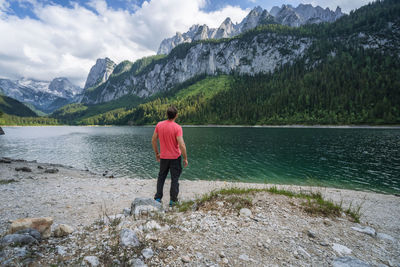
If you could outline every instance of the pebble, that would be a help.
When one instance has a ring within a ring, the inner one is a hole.
[[[219,254],[219,255],[221,258],[225,258],[226,257],[224,252],[222,250]]]
[[[352,252],[352,250],[345,246],[340,244],[334,243],[333,244],[332,249],[338,253],[340,255],[347,254],[351,254]]]
[[[250,217],[252,214],[251,210],[247,208],[244,208],[240,209],[240,214],[241,216]]]
[[[52,174],[57,173],[60,171],[56,168],[50,168],[48,169],[47,169],[43,172],[47,173],[51,173]]]
[[[74,232],[74,230],[71,226],[64,224],[61,224],[57,225],[54,231],[54,236],[57,237],[62,237],[67,236],[72,233]]]
[[[372,228],[368,226],[364,227],[352,227],[350,228],[361,233],[364,233],[373,237],[377,236],[376,235],[376,233],[375,229]]]
[[[167,250],[171,251],[174,250],[174,247],[170,245],[167,247]]]
[[[182,262],[187,263],[191,262],[190,261],[190,257],[186,255],[185,255],[181,257]]]
[[[310,238],[316,238],[316,234],[310,230],[309,231],[308,229],[307,234]]]
[[[99,266],[100,263],[98,258],[95,256],[85,256],[83,260],[85,262],[89,264],[89,266],[90,266],[94,267]]]
[[[147,267],[147,265],[140,259],[133,259],[129,261],[130,265],[134,267]]]
[[[122,246],[127,247],[136,247],[140,245],[140,242],[134,231],[130,229],[125,229],[127,228],[120,230],[120,242]]]
[[[144,257],[144,258],[148,259],[152,257],[154,254],[153,250],[150,248],[146,248],[142,250],[142,254]]]
[[[62,246],[56,246],[57,252],[58,254],[62,256],[66,255],[66,247]]]
[[[250,260],[249,256],[245,254],[241,254],[239,257],[239,259],[246,261],[249,261]]]

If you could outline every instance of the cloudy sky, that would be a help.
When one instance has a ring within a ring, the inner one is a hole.
[[[133,61],[142,57],[155,54],[162,39],[172,36],[178,31],[185,32],[192,24],[206,24],[212,27],[218,27],[226,17],[230,17],[234,23],[242,20],[252,8],[258,5],[269,10],[275,5],[290,4],[296,6],[300,3],[309,3],[333,9],[339,6],[347,13],[369,2],[368,0],[189,0],[94,0],[87,1],[79,0],[70,1],[66,0],[0,0],[0,78],[16,79],[22,77],[32,78],[42,80],[49,80],[61,76],[66,77],[78,85],[83,86],[90,68],[98,58],[108,57],[117,63],[127,59]]]

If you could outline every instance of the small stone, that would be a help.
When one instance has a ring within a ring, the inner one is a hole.
[[[12,162],[11,159],[5,158],[1,158],[0,161],[0,163],[5,163],[10,164]],[[1,136],[1,132],[0,130],[0,134]]]
[[[222,260],[224,264],[228,264],[229,262],[227,258],[223,258],[223,260]]]
[[[308,237],[312,238],[316,238],[316,234],[313,232],[309,230],[307,232]]]
[[[174,250],[174,247],[170,245],[167,247],[167,250],[171,251]]]
[[[56,246],[57,252],[58,254],[62,256],[66,255],[66,247],[62,246]]]
[[[120,230],[120,242],[122,246],[127,247],[136,247],[140,245],[139,239],[137,237],[135,233],[135,232],[130,229],[125,229],[127,228]]]
[[[21,246],[28,245],[33,243],[37,243],[38,241],[30,235],[28,234],[9,234],[0,239],[0,244],[5,246],[10,245]]]
[[[42,238],[46,238],[50,237],[51,231],[51,226],[53,222],[53,218],[49,217],[45,217],[43,218],[28,218],[20,219],[13,221],[10,227],[9,231],[10,233],[14,233],[20,230],[26,229],[30,228],[35,229],[40,233]]]
[[[341,257],[334,259],[334,260],[332,264],[333,267],[370,267],[371,265],[356,258],[350,257]]]
[[[319,243],[321,246],[329,246],[329,244],[327,242],[323,241]]]
[[[328,219],[324,219],[323,224],[324,222],[324,225],[328,226],[332,226],[332,222]]]
[[[62,237],[67,236],[72,233],[74,232],[74,230],[71,226],[64,224],[58,224],[54,231],[54,236],[57,237]]]
[[[186,255],[185,255],[181,257],[182,262],[187,263],[191,262],[190,261],[190,257]]]
[[[133,259],[129,261],[130,265],[130,266],[137,267],[147,267],[147,265],[140,259]]]
[[[340,244],[334,243],[333,244],[332,249],[338,253],[340,255],[347,254],[351,254],[352,252],[352,250],[345,246]]]
[[[143,255],[145,259],[147,259],[151,258],[154,254],[153,250],[150,248],[146,248],[142,250],[142,255]]]
[[[56,168],[50,168],[48,169],[47,170],[46,168],[45,173],[51,173],[52,174],[57,173],[60,171]]]
[[[244,261],[249,261],[250,260],[249,256],[245,254],[241,254],[239,257],[239,259],[243,260]]]
[[[220,207],[223,207],[224,205],[225,204],[221,201],[219,201],[215,203]]]
[[[240,214],[241,216],[250,217],[252,214],[251,210],[246,208],[242,208],[241,210],[240,208]]]
[[[44,167],[40,165],[38,165],[37,168],[40,169],[44,169]]]
[[[161,203],[150,198],[135,198],[131,205],[131,214],[133,214],[136,218],[146,214],[146,215],[152,212],[160,212],[163,210],[162,205]]]
[[[145,238],[147,239],[145,240],[149,240],[155,242],[156,242],[160,239],[157,238],[157,236],[151,234],[147,234]]]
[[[28,167],[16,167],[15,170],[16,171],[28,172],[32,172],[32,169]]]
[[[145,228],[145,230],[149,231],[156,230],[160,230],[161,228],[161,227],[156,221],[152,220],[152,221],[147,222],[144,228]]]
[[[222,250],[219,254],[219,255],[221,258],[225,258],[225,255],[223,251]]]
[[[100,262],[99,264],[99,259],[95,256],[85,256],[83,260],[86,263],[90,266],[94,267],[99,266]]]
[[[129,217],[131,213],[131,209],[129,208],[124,208],[123,210],[123,214],[127,217],[128,215]]]
[[[260,242],[258,242],[257,245],[258,247],[262,247],[264,245]]]
[[[374,229],[370,227],[366,226],[367,227],[362,228],[364,227],[352,227],[350,228],[361,233],[364,233],[369,235],[373,237],[377,236],[376,235],[376,233],[375,229]]]

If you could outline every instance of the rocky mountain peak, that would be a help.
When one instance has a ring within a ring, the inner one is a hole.
[[[85,84],[84,89],[85,90],[88,88],[99,85],[105,82],[109,77],[113,71],[116,65],[112,60],[107,57],[103,59],[101,58],[100,58],[96,60],[96,64],[91,68]]]
[[[61,97],[70,97],[71,95],[75,95],[80,93],[81,92],[81,88],[71,83],[67,78],[63,77],[59,77],[54,79],[53,79],[48,86],[49,90],[57,94]]]

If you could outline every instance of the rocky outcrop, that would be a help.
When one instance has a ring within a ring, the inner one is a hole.
[[[1,127],[0,128],[0,135],[5,135],[5,133]]]
[[[238,35],[254,28],[260,25],[275,23],[296,27],[306,24],[311,23],[332,22],[344,15],[339,7],[333,12],[328,8],[324,9],[319,6],[315,7],[314,6],[301,4],[296,8],[290,5],[284,5],[281,7],[274,6],[270,12],[267,11],[258,6],[251,10],[249,14],[238,24],[233,24],[230,18],[226,18],[218,29],[210,28],[206,25],[193,25],[188,32],[182,34],[178,32],[175,36],[163,40],[160,45],[157,54],[168,54],[173,48],[182,43],[210,39],[214,39],[229,38]]]
[[[105,102],[116,99],[124,95],[130,94],[142,97],[150,96],[155,93],[168,90],[179,84],[195,77],[201,74],[213,75],[220,74],[229,74],[233,72],[241,74],[253,74],[272,72],[278,66],[293,61],[307,49],[311,43],[311,39],[265,33],[261,33],[247,39],[241,38],[228,40],[224,42],[216,43],[214,42],[194,44],[183,53],[178,55],[170,56],[166,59],[161,60],[152,65],[148,70],[137,75],[130,74],[126,79],[111,83],[106,82],[95,94],[88,92],[84,97],[83,102],[93,104]]]
[[[88,89],[88,88],[100,85],[106,81],[107,81],[109,77],[113,71],[116,66],[116,64],[110,59],[106,57],[107,58],[101,59],[97,59],[96,64],[91,68],[86,81],[84,88],[84,90]]]

